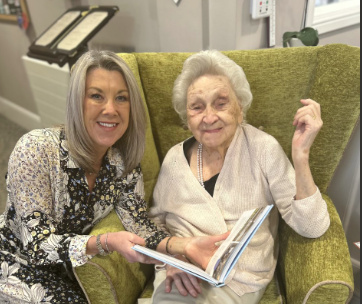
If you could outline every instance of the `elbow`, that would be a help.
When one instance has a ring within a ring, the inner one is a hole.
[[[297,231],[298,233],[304,237],[314,239],[322,237],[328,230],[330,226],[330,218],[328,212],[327,215],[320,221],[314,223],[314,225],[309,225],[302,231]]]

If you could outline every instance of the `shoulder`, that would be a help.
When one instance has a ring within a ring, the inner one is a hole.
[[[49,129],[35,129],[24,135],[20,138],[10,156],[8,167],[9,174],[16,172],[24,172],[34,170],[36,167],[38,172],[46,170],[56,162],[59,158],[59,143],[60,129],[54,128]],[[19,168],[23,168],[20,171]]]
[[[280,146],[277,140],[271,135],[255,127],[248,124],[242,126],[242,128],[246,142],[251,148],[258,149],[266,149],[271,148],[276,146]]]
[[[162,166],[170,162],[177,162],[177,160],[181,160],[180,159],[185,157],[184,155],[184,151],[183,146],[184,142],[188,140],[189,138],[177,144],[172,147],[167,153],[162,163]]]
[[[16,145],[14,150],[21,150],[25,149],[27,150],[36,148],[36,151],[40,152],[42,150],[48,150],[50,147],[51,151],[59,145],[60,139],[61,128],[48,128],[46,129],[35,129],[27,133],[20,138]]]

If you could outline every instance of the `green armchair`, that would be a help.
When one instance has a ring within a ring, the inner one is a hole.
[[[247,116],[247,122],[272,135],[280,142],[289,158],[291,154],[291,140],[294,130],[292,123],[293,117],[300,105],[299,100],[303,98],[311,98],[321,103],[324,125],[313,146],[310,159],[313,176],[328,205],[331,221],[330,229],[319,239],[307,239],[298,235],[281,220],[279,228],[279,236],[280,250],[275,279],[269,284],[261,304],[288,303],[296,304],[303,303],[329,304],[348,303],[353,293],[354,283],[348,247],[340,219],[332,202],[325,193],[357,122],[360,114],[360,48],[337,44],[332,44],[321,47],[309,47],[223,52],[244,69],[250,84],[254,99]],[[190,136],[189,131],[183,129],[180,121],[171,104],[171,98],[173,83],[182,68],[183,62],[191,53],[136,53],[134,54],[118,54],[130,65],[138,80],[148,112],[147,146],[142,164],[146,193],[146,200],[152,204],[152,193],[163,158],[172,146]],[[106,257],[95,257],[86,264],[75,269],[76,274],[92,304],[104,303],[135,304],[138,297],[150,297],[152,292],[153,267],[149,265],[131,264],[116,253]],[[124,229],[116,214],[113,212],[93,229],[92,234],[96,234]]]

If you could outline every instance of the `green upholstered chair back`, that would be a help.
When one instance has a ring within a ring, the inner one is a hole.
[[[291,142],[294,131],[293,118],[297,110],[301,105],[299,101],[303,98],[312,98],[321,104],[324,125],[313,146],[310,160],[314,178],[321,191],[325,192],[356,124],[360,114],[359,93],[360,85],[359,48],[337,44],[320,47],[310,47],[222,52],[233,60],[244,69],[254,97],[253,102],[246,118],[249,123],[257,128],[262,127],[264,131],[272,135],[279,141],[289,158],[291,154]],[[171,101],[174,81],[181,71],[183,63],[192,53],[136,53],[137,64],[150,117],[152,131],[159,159],[161,163],[168,150],[174,145],[191,135],[189,131],[183,129],[180,119],[174,110]],[[145,158],[149,157],[146,153]]]
[[[145,194],[145,200],[149,203],[152,199],[152,195],[153,189],[157,181],[158,173],[160,169],[160,163],[159,159],[155,145],[149,118],[149,113],[148,108],[145,101],[145,97],[142,89],[142,85],[141,80],[139,74],[137,62],[135,56],[132,54],[119,54],[122,59],[126,62],[134,74],[140,88],[146,111],[147,120],[146,141],[146,147],[144,156],[142,160],[141,165],[143,172],[144,176]]]

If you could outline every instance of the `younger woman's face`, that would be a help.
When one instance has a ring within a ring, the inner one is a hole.
[[[87,75],[84,102],[83,104],[84,118],[86,129],[94,144],[97,154],[102,156],[106,153],[107,149],[116,143],[124,134],[128,128],[130,112],[130,101],[128,88],[122,74],[117,71],[109,71],[101,68],[97,68],[90,71]]]

